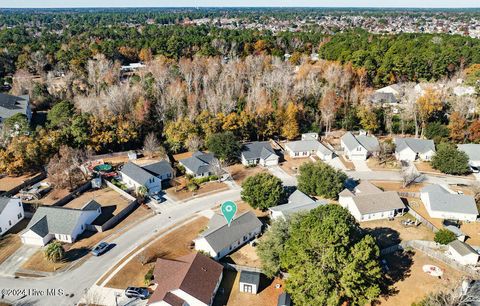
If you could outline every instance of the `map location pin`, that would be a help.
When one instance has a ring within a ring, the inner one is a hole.
[[[230,226],[231,222],[233,219],[236,213],[237,209],[237,205],[232,201],[225,201],[221,206],[221,210],[223,215],[228,223],[228,226]]]

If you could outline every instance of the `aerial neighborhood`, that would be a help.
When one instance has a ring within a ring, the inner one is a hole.
[[[16,9],[0,9],[0,267],[1,305],[133,305],[192,306],[391,305],[424,306],[480,305],[480,16],[478,10],[341,9],[229,8],[166,8]]]

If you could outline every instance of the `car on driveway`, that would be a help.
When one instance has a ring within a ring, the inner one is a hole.
[[[106,252],[109,248],[109,244],[106,242],[101,242],[101,243],[94,247],[92,251],[91,250],[92,255],[97,256],[99,256]]]
[[[144,299],[148,298],[149,294],[149,292],[147,288],[143,287],[128,287],[125,291],[125,296],[128,298],[139,298],[143,300]]]
[[[150,196],[151,199],[155,201],[155,202],[159,204],[165,201],[165,199],[161,196],[158,194],[154,194]]]

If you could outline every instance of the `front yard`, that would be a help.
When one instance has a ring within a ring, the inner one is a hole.
[[[246,178],[262,172],[266,172],[269,171],[265,168],[260,166],[252,167],[246,167],[242,164],[236,164],[226,167],[226,171],[228,171],[235,182],[239,185],[241,185]]]
[[[400,170],[401,168],[399,163],[397,160],[393,159],[389,161],[383,162],[385,163],[380,163],[379,159],[375,157],[369,157],[371,158],[367,159],[367,164],[370,169],[374,171],[395,170]]]
[[[156,258],[164,258],[173,259],[193,252],[191,245],[192,240],[207,226],[209,219],[204,217],[200,217],[189,223],[179,228],[156,240],[151,244],[146,246],[146,249],[132,259],[116,274],[110,279],[106,285],[108,287],[120,289],[124,289],[129,286],[145,286],[144,279],[146,273],[154,267]],[[138,250],[136,249],[132,254]]]
[[[23,219],[9,230],[7,233],[0,238],[0,264],[4,262],[4,261],[18,250],[22,246],[21,240],[18,233],[24,229],[28,223],[29,220]]]
[[[163,191],[166,192],[165,193],[176,201],[186,201],[194,197],[198,197],[207,195],[214,192],[218,192],[227,190],[230,188],[225,183],[216,181],[212,181],[200,185],[198,189],[194,191],[189,191],[185,186],[179,190],[178,187],[171,187]]]

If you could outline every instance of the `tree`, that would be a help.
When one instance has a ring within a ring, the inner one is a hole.
[[[427,88],[421,97],[417,99],[417,105],[420,118],[422,125],[421,134],[423,137],[425,130],[428,121],[434,112],[442,110],[443,106],[439,93],[432,88]]]
[[[3,126],[1,126],[2,130],[1,131],[1,137],[3,141],[7,141],[10,139],[19,135],[24,135],[30,133],[30,126],[27,118],[24,114],[18,113],[8,118],[3,122]]]
[[[313,195],[322,196],[327,198],[336,199],[338,195],[344,188],[344,184],[347,178],[347,175],[341,171],[336,169],[325,163],[320,161],[315,163],[310,162],[302,164],[299,169],[300,174],[298,177],[298,189],[306,194]]]
[[[450,119],[448,127],[450,130],[450,136],[451,140],[457,143],[462,142],[465,140],[466,133],[467,123],[466,119],[457,112],[453,112],[450,116]]]
[[[206,145],[209,151],[214,153],[217,158],[224,162],[231,163],[238,159],[240,152],[241,147],[235,136],[232,132],[224,132],[222,133],[217,133],[210,136],[207,140]]]
[[[281,267],[281,257],[284,251],[285,244],[289,237],[289,229],[292,219],[290,218],[286,220],[279,218],[272,222],[270,227],[258,244],[256,252],[260,259],[262,264],[262,270],[265,275],[270,278],[277,276],[279,274]]]
[[[427,125],[427,126],[425,130],[425,134],[424,136],[428,139],[432,139],[436,143],[447,142],[450,135],[450,131],[448,127],[440,122],[432,122]]]
[[[351,214],[345,209],[337,205],[325,205],[311,211],[298,222],[292,224],[289,230],[290,236],[286,242],[281,259],[282,268],[287,270],[289,276],[286,282],[286,291],[291,294],[293,300],[296,305],[339,305],[343,304],[358,305],[365,305],[377,298],[380,293],[381,271],[379,264],[379,249],[373,237],[365,234]]]
[[[471,124],[468,129],[468,134],[469,140],[476,143],[480,142],[480,119],[478,119],[471,123]]]
[[[465,152],[458,150],[455,145],[448,143],[442,143],[438,145],[436,153],[433,157],[431,163],[432,167],[446,174],[462,175],[470,173],[470,171],[468,163],[469,159]]]
[[[454,233],[447,229],[441,229],[435,233],[434,241],[441,244],[446,245],[455,240],[456,240],[456,237]]]
[[[48,111],[47,115],[48,127],[51,128],[58,128],[62,129],[68,127],[73,119],[74,115],[74,106],[70,102],[66,101],[62,101],[57,103]]]
[[[44,254],[47,259],[48,260],[52,262],[59,262],[63,259],[65,255],[65,251],[62,245],[59,241],[54,241],[49,244],[48,244],[44,250]]]
[[[281,180],[274,176],[268,173],[261,173],[248,177],[242,184],[241,198],[253,208],[260,209],[264,211],[271,207],[278,205],[282,199],[284,193]]]
[[[360,123],[365,130],[371,132],[373,132],[378,129],[379,126],[377,116],[375,112],[371,109],[365,106],[359,108],[358,112],[358,116],[360,119]]]
[[[289,102],[285,111],[285,117],[282,128],[282,136],[288,139],[289,140],[295,139],[299,134],[299,130],[298,119],[299,110],[298,106],[294,103],[293,102]]]
[[[71,191],[87,180],[88,176],[83,167],[83,165],[88,159],[86,152],[80,149],[76,149],[66,146],[62,146],[57,154],[50,159],[47,168],[47,173],[49,181],[54,187],[59,189],[69,187]]]
[[[144,142],[144,146],[143,148],[145,153],[151,158],[156,155],[159,151],[161,146],[157,138],[154,133],[149,133],[145,138]]]
[[[440,291],[431,293],[421,301],[418,303],[412,304],[412,306],[462,306],[475,305],[480,303],[480,281],[473,281],[473,283],[469,284],[469,288],[465,290],[466,289],[463,284],[454,286],[445,290]]]

